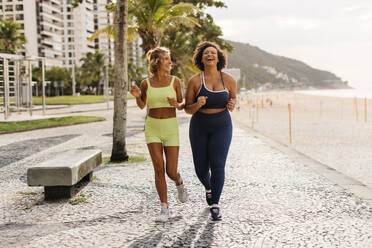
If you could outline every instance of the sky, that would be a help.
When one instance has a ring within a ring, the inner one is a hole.
[[[223,38],[250,44],[258,47],[270,53],[300,60],[312,67],[333,72],[344,81],[348,81],[350,86],[359,89],[367,89],[372,90],[372,0],[221,0],[229,7],[224,9],[208,8],[206,12],[213,16],[215,23],[221,27],[223,32]]]

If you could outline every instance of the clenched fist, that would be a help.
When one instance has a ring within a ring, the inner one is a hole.
[[[197,100],[197,104],[201,107],[205,105],[206,103],[206,101],[208,97],[204,96],[199,96]]]
[[[176,108],[180,107],[179,106],[179,105],[176,99],[175,98],[167,97],[168,103],[172,106]]]
[[[234,110],[236,102],[236,99],[234,98],[230,98],[227,104],[227,107],[230,112]]]

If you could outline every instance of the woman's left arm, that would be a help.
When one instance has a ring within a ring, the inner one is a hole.
[[[227,107],[230,112],[234,110],[236,104],[236,100],[237,84],[234,78],[231,76],[227,74],[225,74],[226,76],[227,88],[229,92],[230,97],[228,102]]]
[[[176,97],[177,99],[172,98],[168,98],[168,102],[173,106],[179,110],[185,109],[184,108],[185,104],[183,103],[182,90],[181,84],[179,79],[176,77],[173,85],[176,92]]]

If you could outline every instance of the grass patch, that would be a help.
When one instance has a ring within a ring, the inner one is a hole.
[[[36,192],[30,192],[18,191],[20,192],[15,192],[20,195],[29,196],[29,195],[33,196],[37,194]]]
[[[102,117],[90,116],[70,116],[68,117],[53,118],[45,119],[35,120],[15,122],[0,122],[0,132],[24,131],[43,128],[52,127],[62,126],[76,124],[93,122],[106,120]]]
[[[11,103],[14,103],[15,102],[15,98],[13,97],[11,97],[9,98]],[[2,105],[3,104],[4,98],[2,97],[0,97],[0,101]]]
[[[49,105],[67,105],[82,104],[103,103],[106,101],[105,97],[102,95],[83,95],[81,96],[64,96],[46,97],[46,104]],[[33,97],[33,104],[36,105],[42,105],[42,98],[40,97]],[[130,99],[134,99],[134,97],[129,93],[128,93],[127,97],[128,101]],[[109,96],[109,100],[112,101],[114,100],[114,96]]]
[[[124,162],[110,162],[110,157],[103,157],[102,163],[105,164],[130,164],[143,162],[147,161],[147,158],[143,156],[129,156],[129,157],[128,161]]]
[[[68,201],[71,205],[77,205],[82,203],[86,203],[87,202],[87,198],[86,198],[85,194],[80,194],[80,195],[73,198]]]

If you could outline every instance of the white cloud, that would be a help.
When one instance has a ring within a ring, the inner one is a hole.
[[[227,0],[223,1],[228,5],[228,9],[217,10],[212,8],[208,10],[215,19],[216,23],[221,26],[225,38],[255,45],[269,52],[301,60],[313,67],[331,71],[354,85],[372,84],[370,73],[372,62],[369,61],[372,56],[372,1],[356,0],[352,1],[346,0],[314,0],[310,1],[288,0],[264,0]]]

